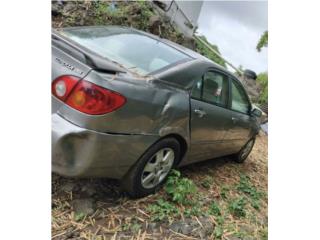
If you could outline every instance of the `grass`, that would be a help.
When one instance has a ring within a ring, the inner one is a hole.
[[[184,168],[178,171],[172,171],[167,183],[162,190],[155,194],[142,199],[132,200],[122,194],[116,182],[97,179],[68,179],[54,175],[52,186],[52,235],[57,239],[63,239],[69,234],[68,229],[73,229],[75,236],[84,239],[92,239],[92,235],[99,239],[110,239],[116,235],[120,239],[140,239],[144,233],[146,238],[161,239],[169,238],[178,239],[183,237],[169,230],[171,224],[180,221],[192,221],[197,223],[197,219],[205,218],[212,220],[212,227],[207,239],[224,239],[231,236],[242,238],[251,237],[258,239],[267,239],[268,235],[267,214],[267,136],[257,137],[257,142],[247,162],[239,165],[226,158],[209,161]],[[75,215],[72,206],[72,199],[87,198],[80,186],[89,184],[97,191],[94,197],[97,207],[95,213],[89,216]],[[72,193],[62,191],[61,187],[66,183],[71,181],[76,185]],[[199,238],[196,234],[200,231],[194,230],[189,237]],[[150,230],[152,224],[154,229]]]
[[[246,210],[245,208],[247,203],[245,198],[243,197],[241,197],[231,201],[230,202],[228,206],[228,210],[229,208],[230,213],[237,217],[245,217],[246,215]]]
[[[178,215],[179,211],[177,207],[173,204],[169,202],[162,199],[158,199],[156,203],[150,204],[148,206],[146,210],[150,213],[151,219],[151,221],[156,221],[169,220],[169,221]]]

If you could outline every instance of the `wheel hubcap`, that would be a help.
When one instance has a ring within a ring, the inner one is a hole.
[[[160,150],[152,156],[145,166],[143,172],[142,171],[141,182],[143,187],[146,188],[152,188],[156,186],[163,181],[163,180],[167,175],[172,167],[175,158],[174,153],[174,151],[170,148],[165,148]]]

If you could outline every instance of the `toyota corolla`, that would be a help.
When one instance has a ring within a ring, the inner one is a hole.
[[[52,37],[52,168],[55,173],[71,177],[107,177],[121,180],[124,190],[134,197],[140,197],[154,192],[164,182],[171,168],[231,154],[237,162],[242,163],[248,156],[254,144],[259,128],[258,120],[261,115],[260,111],[252,106],[246,91],[237,77],[205,57],[191,50],[148,33],[125,27],[108,26],[110,27],[78,27],[53,30]]]

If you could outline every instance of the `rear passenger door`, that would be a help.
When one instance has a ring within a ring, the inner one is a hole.
[[[188,162],[191,162],[208,159],[219,156],[224,155],[226,151],[224,144],[225,135],[232,125],[230,111],[228,108],[229,100],[229,79],[227,75],[215,70],[210,70],[204,74],[204,76],[196,81],[191,93],[191,97],[190,101],[191,107],[191,117],[190,121],[191,129],[191,145],[189,158]]]

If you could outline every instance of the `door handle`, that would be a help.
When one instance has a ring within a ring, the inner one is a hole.
[[[200,109],[195,109],[194,111],[200,118],[207,114],[206,112]]]
[[[232,117],[232,122],[234,123],[238,122],[239,119],[234,117]]]

